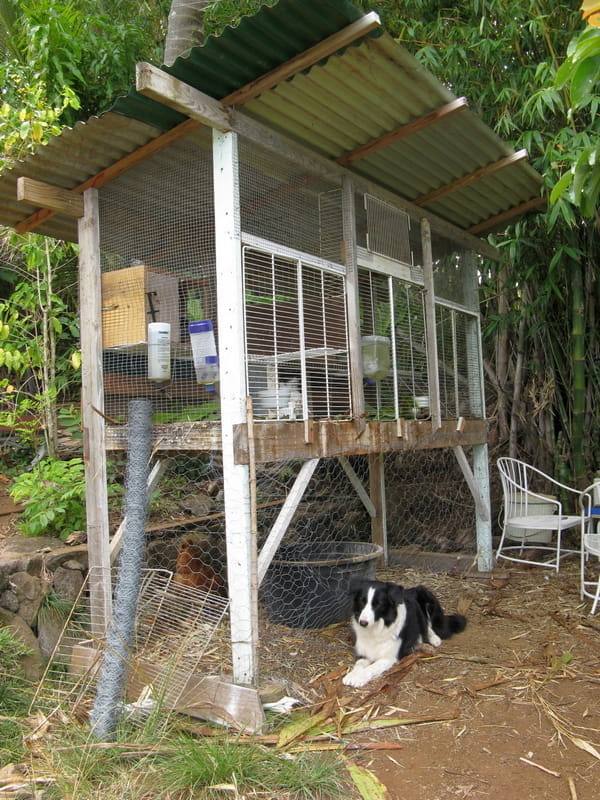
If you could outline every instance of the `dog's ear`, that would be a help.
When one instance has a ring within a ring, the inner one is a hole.
[[[348,591],[351,596],[355,595],[365,589],[369,582],[367,579],[355,577],[350,580]]]
[[[404,602],[404,589],[401,585],[390,583],[388,583],[388,594],[391,599],[398,605]]]

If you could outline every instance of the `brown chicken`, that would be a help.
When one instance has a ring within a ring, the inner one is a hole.
[[[200,589],[207,592],[213,592],[226,597],[226,587],[222,576],[211,566],[202,559],[202,550],[192,537],[186,537],[179,542],[175,571],[174,582],[184,585]]]

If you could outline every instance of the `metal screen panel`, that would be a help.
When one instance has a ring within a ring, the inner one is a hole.
[[[254,400],[255,416],[266,419],[347,418],[351,417],[351,404],[344,276],[309,264],[302,260],[251,247],[245,247],[243,251],[247,376],[249,391]]]
[[[366,269],[359,269],[359,295],[363,357],[363,370],[370,371],[365,362],[369,358],[368,349],[376,336],[376,343],[389,351],[389,370],[379,378],[370,378],[366,376],[364,389],[367,414],[380,419],[390,419],[424,417],[429,416],[429,404],[422,399],[429,396],[425,318],[422,287]]]
[[[157,154],[103,188],[99,194],[101,239],[103,340],[106,412],[113,418],[123,418],[129,397],[151,397],[155,422],[175,422],[219,418],[217,395],[196,382],[188,326],[191,321],[208,319],[212,320],[218,348],[212,155],[210,135],[206,134],[194,142],[182,141]],[[170,324],[170,380],[162,382],[148,380],[148,324],[152,321]]]
[[[366,215],[367,233],[366,241],[368,250],[384,255],[406,264],[413,264],[413,257],[410,238],[410,216],[392,205],[370,195],[364,195]]]
[[[240,221],[242,230],[246,233],[314,256],[324,256],[339,263],[342,223],[341,193],[338,189],[306,170],[305,166],[276,155],[240,138],[239,158],[240,164]]]
[[[442,413],[442,417],[480,417],[484,415],[479,342],[478,318],[464,312],[437,304],[436,309],[437,341],[439,365],[440,398]]]

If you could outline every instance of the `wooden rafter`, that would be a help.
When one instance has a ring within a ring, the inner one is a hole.
[[[84,215],[84,203],[83,198],[80,194],[29,178],[22,176],[17,179],[17,201],[24,201],[51,209],[57,213],[62,213],[72,217],[79,218]]]
[[[439,122],[455,112],[468,108],[468,102],[465,97],[461,97],[398,128],[351,151],[336,159],[337,163],[343,166],[347,166],[393,143],[410,136],[430,126]]]
[[[469,228],[467,232],[473,235],[479,235],[487,230],[491,230],[498,226],[506,224],[511,219],[516,216],[522,215],[528,211],[547,205],[547,198],[544,196],[539,196],[531,199],[507,210],[495,216],[489,218]]]
[[[331,36],[262,76],[229,94],[219,102],[223,105],[239,106],[256,97],[261,93],[300,72],[362,37],[381,24],[376,12],[370,12]],[[100,188],[145,160],[157,152],[186,137],[203,125],[197,119],[187,119],[167,132],[148,142],[71,190],[76,193],[82,193],[89,188]],[[14,227],[18,233],[25,233],[34,229],[47,219],[55,215],[57,211],[47,208],[41,208]]]
[[[414,204],[423,207],[444,196],[467,186],[528,158],[528,150],[522,149],[508,156],[447,184],[433,191],[414,200]]]

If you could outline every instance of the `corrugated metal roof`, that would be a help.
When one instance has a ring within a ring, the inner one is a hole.
[[[494,218],[540,197],[541,178],[524,159],[514,160],[514,151],[466,106],[425,126],[418,121],[457,100],[453,94],[389,35],[379,29],[239,106],[243,113],[360,175],[419,205],[464,230],[495,225]],[[361,18],[362,12],[344,0],[281,0],[275,7],[267,7],[182,57],[164,71],[220,101]],[[99,173],[186,119],[183,115],[131,90],[127,96],[118,99],[110,112],[65,130],[39,151],[0,176],[0,223],[14,227],[37,210],[16,200],[16,180],[22,175],[69,189],[92,183]],[[36,231],[59,238],[76,239],[76,221],[63,216],[41,214]],[[408,125],[411,133],[390,141],[389,134]],[[383,146],[352,154],[384,136]],[[486,170],[504,159],[508,165],[487,174]],[[448,194],[440,190],[458,182]]]

